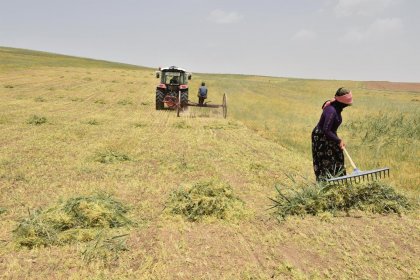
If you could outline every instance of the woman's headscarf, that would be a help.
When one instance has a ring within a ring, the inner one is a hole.
[[[330,100],[325,102],[322,107],[322,109],[323,109],[328,106],[332,104],[330,103],[337,101],[346,105],[351,105],[353,102],[352,96],[352,92],[349,90],[343,87],[342,87],[337,90],[334,98]]]

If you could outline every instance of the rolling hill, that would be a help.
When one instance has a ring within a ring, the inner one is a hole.
[[[154,104],[155,78],[153,69],[109,62],[0,47],[0,277],[7,279],[325,279],[371,278],[416,279],[420,274],[420,224],[417,210],[401,215],[381,215],[355,211],[348,215],[292,217],[280,223],[273,215],[271,198],[276,195],[275,185],[286,189],[295,187],[294,181],[314,180],[310,150],[310,133],[319,118],[322,102],[331,97],[338,86],[351,87],[355,96],[355,105],[344,112],[344,123],[339,132],[348,143],[348,149],[363,169],[390,166],[392,176],[387,182],[412,199],[418,199],[419,189],[420,85],[415,84],[396,85],[392,83],[346,81],[331,81],[237,75],[193,74],[190,95],[192,100],[200,82],[204,80],[209,87],[209,99],[219,104],[223,93],[227,92],[229,105],[228,118],[223,120],[221,112],[204,108],[191,108],[179,118],[171,110],[156,111]],[[133,224],[110,233],[115,237],[124,235],[124,247],[112,246],[113,258],[95,251],[98,247],[101,231],[93,241],[31,248],[16,246],[14,231],[21,220],[33,216],[37,209],[48,209],[73,197],[88,196],[95,193],[107,193],[129,208],[127,214]],[[168,201],[174,191],[213,180],[228,185],[233,194],[242,202],[242,215],[231,219],[208,218],[194,223],[168,212]],[[86,252],[93,252],[93,257],[86,261]]]

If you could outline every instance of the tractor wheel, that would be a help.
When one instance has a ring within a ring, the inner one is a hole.
[[[164,109],[164,102],[163,102],[165,95],[165,93],[159,90],[157,90],[156,93],[156,110],[160,110]]]
[[[178,102],[177,105],[177,117],[180,117],[180,113],[182,104],[181,101],[181,97],[182,95],[180,91],[179,90],[177,101]]]
[[[188,105],[188,92],[183,92],[185,93],[181,94],[181,104],[183,108],[186,108]]]

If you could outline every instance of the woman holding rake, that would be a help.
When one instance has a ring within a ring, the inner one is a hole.
[[[343,149],[345,145],[344,141],[338,137],[337,132],[338,127],[341,125],[342,121],[341,111],[345,108],[353,103],[351,91],[342,87],[337,90],[334,98],[324,103],[322,107],[323,112],[317,125],[312,132],[312,144],[313,166],[317,182],[318,181],[322,181],[331,177],[341,176],[346,174],[344,163],[344,158]]]

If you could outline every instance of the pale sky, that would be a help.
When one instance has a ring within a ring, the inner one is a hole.
[[[378,80],[420,82],[420,0],[261,0],[255,1],[233,0],[181,0],[177,1],[109,0],[0,0],[0,46],[24,48],[113,61],[152,67],[176,65],[193,72],[250,74],[285,77],[355,80]]]

